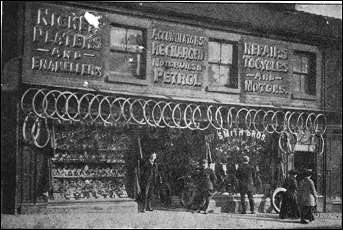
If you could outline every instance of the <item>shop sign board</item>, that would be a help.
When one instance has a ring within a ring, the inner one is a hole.
[[[206,68],[205,64],[208,39],[204,34],[204,31],[200,29],[181,27],[155,23],[152,28],[151,45],[152,71],[153,81],[155,85],[166,87],[175,88],[199,89],[203,86],[204,78],[204,72]]]
[[[227,130],[229,129],[224,129],[216,130],[216,135],[212,134],[209,134],[205,136],[205,140],[208,142],[212,142],[214,139],[223,140],[229,138],[240,138],[238,137],[252,138],[263,141],[266,141],[266,134],[258,131],[252,130],[239,129],[233,128],[235,129]]]
[[[247,37],[243,37],[241,43],[241,67],[243,83],[243,90],[246,94],[266,96],[281,97],[288,97],[290,89],[289,90],[290,57],[290,52],[287,44],[279,41],[270,40],[259,38]]]
[[[217,130],[217,135],[219,140],[223,140],[225,138],[234,138],[239,137],[254,138],[265,142],[266,134],[258,131],[252,130],[237,129],[235,128],[231,130],[225,129],[221,130]]]
[[[32,4],[30,11],[30,26],[26,27],[28,31],[27,35],[26,46],[29,50],[25,51],[29,60],[29,69],[31,69],[33,78],[38,75],[52,75],[58,77],[62,77],[88,79],[96,80],[101,79],[104,74],[104,68],[101,56],[103,45],[103,40],[101,33],[104,26],[104,16],[96,12],[63,6],[42,4]]]

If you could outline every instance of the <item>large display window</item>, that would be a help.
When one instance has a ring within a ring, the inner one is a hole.
[[[78,126],[66,124],[56,126],[56,139],[57,145],[51,160],[52,194],[52,200],[58,201],[69,200],[102,200],[124,198],[129,197],[126,190],[127,182],[127,160],[130,149],[130,140],[128,136],[113,129],[101,127],[83,126]]]

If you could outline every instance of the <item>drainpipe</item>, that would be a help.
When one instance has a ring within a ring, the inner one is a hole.
[[[323,208],[323,212],[326,212],[327,191],[327,185],[326,181],[327,177],[327,155],[326,146],[324,146],[323,159],[323,170],[322,168],[323,174],[323,191],[324,195]],[[325,80],[326,74],[326,53],[324,49],[322,57],[322,87],[323,91],[321,94],[321,99],[323,107],[324,112],[325,114],[326,106],[325,102],[326,94],[325,96],[326,90],[326,78]],[[324,136],[324,140],[327,140],[326,137],[325,133]],[[325,145],[325,141],[323,144]]]

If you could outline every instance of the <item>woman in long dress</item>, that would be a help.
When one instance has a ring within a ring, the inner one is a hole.
[[[285,181],[284,186],[287,190],[283,195],[282,200],[279,216],[281,220],[282,219],[289,218],[296,219],[300,217],[300,210],[297,198],[297,195],[298,189],[296,177],[297,173],[295,170],[291,170],[288,172],[288,176],[289,175]]]
[[[299,187],[299,201],[301,208],[301,223],[306,224],[309,222],[307,220],[311,221],[310,222],[314,220],[314,216],[313,213],[315,212],[315,208],[317,204],[317,193],[314,184],[313,180],[310,178],[312,174],[312,170],[308,169],[304,171],[304,179],[300,182]]]

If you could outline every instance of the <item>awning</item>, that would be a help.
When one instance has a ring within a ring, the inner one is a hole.
[[[37,122],[40,120],[53,120],[71,122],[77,122],[89,124],[100,123],[110,126],[120,123],[161,128],[167,127],[175,129],[206,130],[212,128],[218,130],[228,130],[235,129],[254,130],[257,132],[276,133],[280,134],[280,139],[285,138],[289,141],[291,135],[297,135],[305,132],[313,135],[322,136],[325,132],[327,127],[325,114],[316,112],[296,110],[280,110],[232,105],[227,105],[196,103],[181,101],[155,99],[134,97],[66,90],[41,88],[29,88],[22,94],[21,101],[21,109],[27,117],[32,116],[36,117]]]

